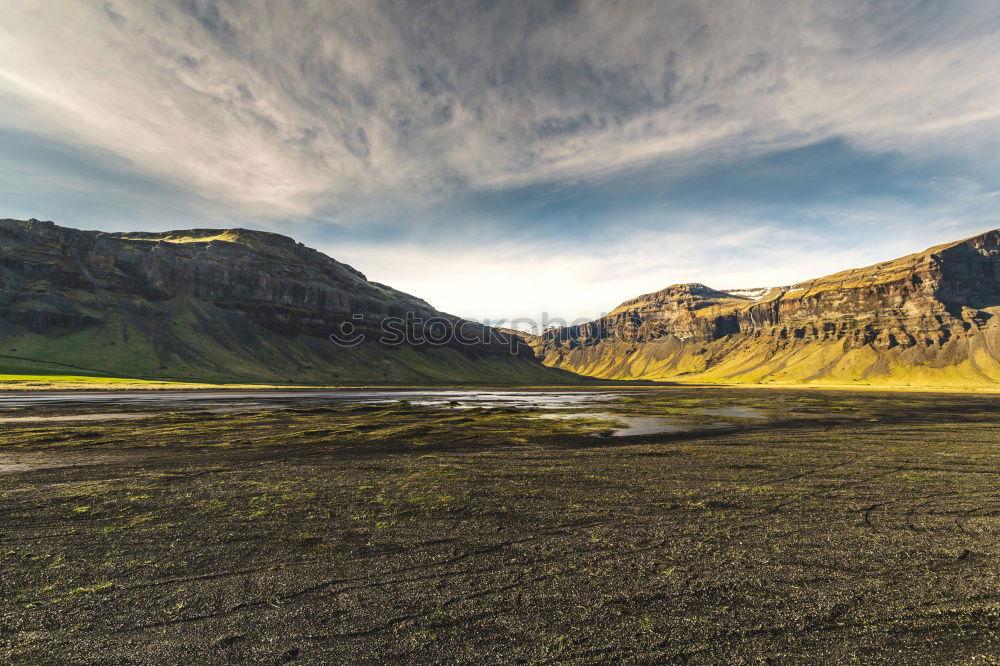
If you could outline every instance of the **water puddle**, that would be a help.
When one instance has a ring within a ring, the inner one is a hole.
[[[747,419],[766,419],[768,416],[752,408],[737,406],[730,407],[726,407],[707,409],[701,409],[697,411],[702,414],[727,417]]]
[[[38,423],[61,422],[84,421],[105,421],[123,419],[138,419],[151,417],[157,415],[153,413],[133,413],[119,412],[117,413],[97,413],[51,416],[26,416],[6,417],[0,416],[0,423]]]
[[[99,421],[148,418],[164,411],[185,410],[203,410],[210,413],[224,413],[253,410],[330,405],[386,405],[403,401],[415,406],[449,409],[499,408],[548,411],[542,418],[577,418],[592,417],[616,421],[623,425],[613,430],[614,436],[634,436],[685,432],[734,427],[733,423],[724,422],[700,423],[654,415],[620,415],[602,411],[624,396],[641,397],[643,392],[569,390],[416,389],[324,389],[318,390],[150,391],[48,391],[0,393],[0,424]],[[707,408],[693,406],[689,409],[692,421],[704,420],[708,416],[739,421],[768,419],[768,415],[749,407],[736,405]],[[48,412],[59,407],[79,413],[88,408],[102,411],[52,416],[27,416],[20,409],[26,407],[40,407]],[[120,412],[114,408],[147,408],[142,412]]]
[[[698,423],[680,423],[664,417],[634,416],[621,415],[603,412],[573,412],[571,413],[552,413],[537,415],[536,418],[553,419],[569,419],[590,418],[615,421],[621,423],[623,427],[614,428],[611,434],[616,437],[637,436],[661,434],[671,434],[730,428],[734,425],[726,422]]]
[[[99,464],[98,460],[87,460],[76,457],[70,458],[57,458],[53,456],[37,456],[26,455],[16,457],[0,456],[0,475],[28,472],[39,470],[54,469]]]
[[[546,409],[576,407],[589,404],[604,404],[624,395],[616,392],[568,391],[521,391],[459,390],[387,390],[383,389],[357,390],[341,390],[289,391],[93,391],[49,391],[0,393],[0,408],[26,407],[54,404],[64,405],[83,404],[182,406],[204,406],[251,405],[265,401],[268,405],[311,404],[386,404],[403,401],[422,406],[542,408]]]

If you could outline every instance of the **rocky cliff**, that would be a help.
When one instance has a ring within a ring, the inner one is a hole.
[[[996,230],[869,267],[849,270],[787,287],[720,291],[698,284],[681,284],[625,302],[597,321],[549,332],[530,342],[547,365],[591,376],[621,379],[672,379],[732,382],[804,382],[979,386],[1000,383],[1000,261],[1000,230]]]
[[[315,382],[484,382],[559,381],[565,374],[543,367],[521,341],[438,311],[420,299],[366,279],[362,273],[282,235],[245,229],[176,231],[163,233],[104,233],[63,228],[50,222],[0,220],[0,368],[10,373],[40,372],[217,381]],[[352,345],[337,345],[329,337],[331,332]]]

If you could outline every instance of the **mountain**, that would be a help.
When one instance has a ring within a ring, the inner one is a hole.
[[[71,229],[36,220],[21,221],[0,219],[0,372],[176,379],[192,381],[331,383],[554,383],[573,378],[566,373],[543,366],[521,340],[438,311],[420,299],[367,279],[361,272],[279,234],[243,229],[174,231],[162,233],[106,233]],[[329,336],[335,332],[347,343],[364,334],[364,340],[354,345],[335,344]]]
[[[680,284],[624,302],[600,320],[534,335],[485,327],[438,311],[423,300],[369,280],[359,271],[282,235],[244,229],[175,231],[160,233],[108,233],[68,229],[49,222],[0,220],[0,373],[82,375],[230,382],[321,383],[559,383],[576,380],[569,372],[606,379],[643,379],[738,383],[752,382],[967,386],[1000,384],[1000,230],[996,230],[897,259],[784,287],[718,290],[699,284]],[[358,344],[334,344],[331,333],[347,339],[364,335]]]
[[[676,380],[736,383],[779,382],[801,383],[972,386],[996,385],[1000,380],[1000,241],[1000,230],[996,230],[868,267],[849,270],[786,287],[716,290],[701,284],[679,284],[624,302],[603,318],[581,325],[553,330],[529,341],[546,365],[600,378]]]

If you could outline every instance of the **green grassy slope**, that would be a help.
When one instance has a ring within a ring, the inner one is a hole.
[[[525,345],[486,340],[484,327],[438,311],[421,299],[368,280],[360,271],[282,235],[245,229],[199,229],[158,233],[103,233],[77,230],[42,221],[0,219],[0,374],[23,376],[131,378],[196,382],[304,384],[559,383],[575,381],[571,374],[543,366]],[[350,348],[337,346],[326,336],[347,323],[366,333],[366,343]],[[452,339],[446,347],[424,344],[418,340],[443,327],[480,339],[464,345]],[[383,339],[380,323],[409,321],[410,339],[398,347]]]
[[[103,324],[70,331],[37,333],[27,332],[0,337],[0,373],[15,375],[56,375],[156,379],[192,382],[241,382],[323,384],[346,382],[377,383],[481,383],[500,384],[573,382],[575,378],[564,371],[548,368],[525,356],[470,356],[452,348],[383,347],[376,344],[364,344],[351,348],[338,347],[326,339],[304,335],[284,336],[262,328],[242,317],[189,297],[179,297],[164,303],[162,315],[154,326],[129,316],[127,312],[105,313]]]
[[[751,384],[792,384],[902,386],[934,386],[960,388],[996,387],[1000,381],[1000,324],[968,329],[939,348],[929,349],[921,347],[878,349],[870,345],[850,349],[844,341],[798,341],[779,345],[769,339],[735,336],[707,343],[690,343],[671,337],[638,345],[613,340],[546,356],[545,364],[595,378],[626,380],[665,380],[696,383]]]

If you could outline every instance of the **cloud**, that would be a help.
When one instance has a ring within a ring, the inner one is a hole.
[[[591,180],[650,162],[696,163],[785,149],[839,136],[879,150],[906,148],[931,150],[972,126],[997,127],[1000,93],[991,76],[1000,66],[994,37],[999,18],[989,2],[958,2],[935,8],[923,3],[720,3],[567,1],[484,3],[351,0],[289,3],[203,1],[60,3],[27,0],[0,8],[0,97],[16,103],[2,122],[10,129],[38,132],[80,147],[107,151],[145,173],[240,213],[276,217],[324,213],[345,224],[375,206],[445,200],[457,192],[504,189],[542,181]]]
[[[689,212],[675,214],[668,227],[641,226],[623,234],[614,226],[588,238],[539,238],[527,243],[522,238],[487,235],[475,243],[462,236],[390,239],[352,240],[314,244],[326,253],[363,270],[372,279],[418,295],[439,309],[494,324],[517,320],[543,324],[559,318],[563,323],[594,319],[628,299],[678,283],[700,282],[720,290],[785,285],[894,258],[989,229],[991,225],[970,226],[969,220],[955,221],[934,207],[923,211],[884,203],[859,210],[848,206],[831,206],[820,213],[829,224],[839,228],[839,235],[831,238],[825,227],[798,225],[761,216]]]
[[[722,287],[787,282],[912,251],[997,224],[1000,163],[1000,49],[995,48],[1000,16],[991,0],[911,1],[687,2],[676,0],[511,0],[504,2],[372,0],[245,0],[85,1],[18,0],[0,7],[0,214],[53,218],[62,224],[110,229],[248,225],[287,233],[448,311],[479,318],[552,313],[571,320],[674,282],[699,281]]]

